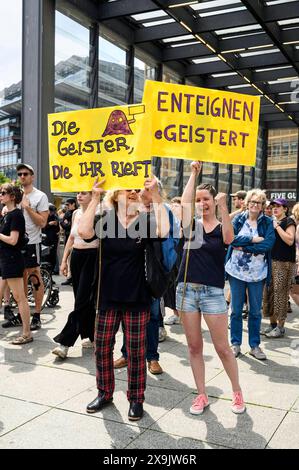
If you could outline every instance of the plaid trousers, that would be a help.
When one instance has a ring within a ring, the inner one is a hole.
[[[125,334],[128,359],[128,370],[127,368],[128,384],[127,397],[129,401],[140,402],[144,402],[144,393],[146,386],[146,326],[149,320],[150,311],[136,312],[125,311],[125,312],[112,310],[106,311],[101,310],[96,316],[95,333],[95,341],[96,347],[95,351],[96,361],[96,377],[98,391],[105,394],[105,399],[110,399],[113,395],[115,384],[113,361],[113,353],[115,342],[115,337],[119,328],[120,322],[122,322]]]

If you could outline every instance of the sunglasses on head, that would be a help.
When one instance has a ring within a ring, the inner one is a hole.
[[[16,174],[20,177],[23,176],[27,176],[31,173],[27,172],[19,172]]]

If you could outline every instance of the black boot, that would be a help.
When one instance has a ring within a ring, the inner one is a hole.
[[[11,309],[10,305],[5,305],[4,308],[4,319],[6,320],[10,320],[14,315],[12,308]]]
[[[104,394],[99,394],[92,402],[88,404],[86,409],[87,413],[94,413],[101,410],[104,406],[112,402],[113,398],[107,399],[105,399]]]
[[[141,419],[143,416],[143,404],[138,402],[130,402],[130,405],[128,415],[128,419],[132,421],[136,421]]]
[[[12,313],[11,312],[8,316],[7,321],[2,324],[3,329],[4,328],[17,327],[22,325],[22,320],[20,314],[16,315],[15,315]]]

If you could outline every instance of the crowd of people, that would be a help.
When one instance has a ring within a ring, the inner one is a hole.
[[[267,358],[261,346],[261,334],[271,339],[285,336],[285,323],[288,310],[289,295],[299,305],[299,286],[297,273],[299,246],[299,204],[295,205],[290,217],[288,201],[282,198],[267,201],[265,192],[259,188],[233,193],[234,211],[229,213],[226,193],[217,193],[211,184],[203,183],[197,186],[198,177],[202,169],[202,162],[192,162],[190,177],[182,195],[167,202],[160,182],[156,177],[147,178],[142,189],[103,190],[104,180],[96,181],[91,191],[80,191],[75,198],[69,198],[60,210],[48,202],[47,196],[34,187],[34,168],[24,163],[17,165],[18,183],[6,183],[1,186],[0,263],[1,272],[0,295],[4,302],[4,328],[22,326],[22,334],[11,342],[17,346],[33,342],[32,332],[42,327],[40,315],[44,288],[40,270],[40,251],[43,231],[44,243],[50,247],[48,261],[54,274],[59,271],[66,279],[63,285],[73,285],[74,305],[61,332],[52,339],[58,344],[51,352],[63,361],[80,335],[83,347],[91,347],[95,350],[97,396],[86,408],[87,413],[95,413],[112,402],[115,385],[114,368],[127,367],[129,412],[128,419],[135,422],[143,417],[147,369],[152,374],[163,374],[158,348],[165,325],[182,324],[187,341],[190,364],[198,393],[190,408],[190,414],[201,415],[209,404],[205,386],[204,340],[202,334],[202,319],[208,326],[213,344],[226,372],[232,388],[232,412],[242,414],[246,408],[240,383],[236,358],[241,354],[244,308],[247,304],[249,355],[264,362]],[[161,296],[153,294],[145,264],[153,259],[161,265],[168,282]],[[35,307],[31,322],[27,294],[28,278],[36,280],[34,290]],[[115,336],[121,325],[123,333],[123,344],[120,357],[114,361]],[[59,269],[57,251],[61,229],[64,237],[64,250]],[[10,291],[18,306],[18,315],[10,307]],[[269,320],[269,326],[261,331],[262,315]],[[173,314],[163,319],[166,306]],[[230,288],[224,293],[226,278]],[[145,253],[150,253],[150,260],[146,261]]]

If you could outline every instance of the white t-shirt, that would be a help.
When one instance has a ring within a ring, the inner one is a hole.
[[[36,212],[40,213],[48,210],[49,204],[47,195],[41,191],[35,188],[31,192],[26,195],[30,202],[30,207]],[[41,242],[41,237],[42,229],[34,223],[26,209],[23,212],[25,220],[26,232],[29,238],[29,244],[36,244]]]

